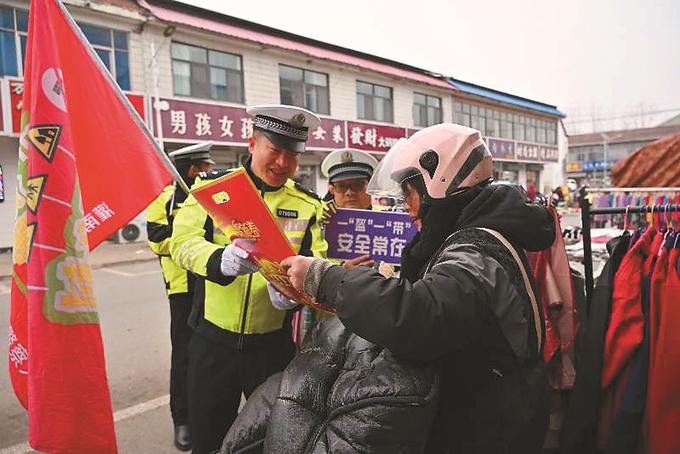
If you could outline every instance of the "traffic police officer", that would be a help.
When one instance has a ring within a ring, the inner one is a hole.
[[[368,183],[379,162],[367,152],[361,150],[349,148],[343,148],[331,152],[323,161],[321,165],[322,174],[329,180],[329,192],[334,198],[326,203],[323,221],[327,224],[337,208],[359,209],[372,210],[371,197],[367,192]],[[373,266],[374,262],[367,255],[343,262],[336,260],[338,264],[342,263],[346,268],[360,265]]]
[[[358,149],[344,148],[331,152],[323,161],[321,165],[322,174],[329,180],[329,193],[333,198],[325,203],[323,222],[327,224],[338,208],[359,209],[372,210],[371,197],[367,192],[368,183],[379,162],[367,152]],[[298,337],[300,344],[315,322],[331,317],[331,314],[316,310],[309,307],[305,307],[294,316],[298,319],[297,325],[302,330]],[[338,259],[330,259],[332,263],[341,264],[346,268],[350,268],[361,265],[370,267],[375,266],[375,262],[367,254],[345,261]],[[381,263],[379,270],[386,275],[391,275],[393,271],[389,265]]]
[[[236,416],[243,392],[247,397],[270,375],[285,368],[294,354],[290,324],[291,314],[287,309],[297,306],[269,285],[248,257],[245,251],[229,241],[193,197],[189,197],[175,218],[170,250],[173,258],[182,266],[197,275],[193,310],[190,319],[195,331],[189,346],[189,411],[194,453],[207,453],[220,448],[223,439]],[[321,124],[319,118],[309,111],[292,106],[268,105],[247,108],[248,113],[254,116],[253,133],[248,142],[249,157],[243,165],[258,189],[261,196],[296,251],[303,255],[322,257],[326,255],[327,246],[320,229],[323,206],[317,195],[291,180],[296,171],[310,130]],[[219,174],[201,176],[196,186]]]
[[[329,191],[333,196],[334,203],[338,208],[371,209],[371,197],[366,191],[368,182],[379,162],[367,152],[356,149],[346,148],[336,150],[329,154],[323,161],[321,165],[322,174],[329,180]]]
[[[189,427],[187,395],[187,348],[192,332],[187,322],[191,308],[194,283],[192,274],[177,265],[170,257],[169,245],[173,227],[173,220],[181,204],[186,198],[185,192],[175,184],[166,187],[158,198],[150,204],[146,211],[147,221],[147,230],[149,245],[153,253],[159,256],[164,281],[169,299],[171,320],[170,333],[171,337],[170,406],[174,427],[174,445],[181,450],[191,450],[191,441]],[[180,175],[189,187],[199,173],[209,171],[215,163],[210,156],[211,142],[204,142],[169,153]]]

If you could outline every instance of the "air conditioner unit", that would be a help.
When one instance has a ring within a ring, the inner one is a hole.
[[[126,243],[143,242],[147,241],[146,221],[143,214],[129,222],[128,224],[116,232],[108,240],[117,243]]]

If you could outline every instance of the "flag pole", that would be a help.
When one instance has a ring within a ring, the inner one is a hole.
[[[112,85],[117,96],[126,108],[136,123],[142,130],[152,145],[158,156],[171,174],[179,186],[189,195],[190,190],[169,158],[166,153],[162,150],[144,122],[140,117],[120,88],[107,68],[105,67],[78,25],[73,19],[63,4],[61,0],[55,0],[65,18],[72,28],[99,69],[108,79]]]

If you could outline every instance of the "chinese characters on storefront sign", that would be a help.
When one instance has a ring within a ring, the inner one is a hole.
[[[345,122],[340,120],[321,118],[321,125],[313,130],[309,131],[309,139],[307,143],[307,148],[327,148],[329,149],[345,147],[346,139]]]
[[[368,255],[376,261],[383,261],[389,264],[399,264],[404,247],[416,235],[416,228],[408,215],[404,213],[385,212],[365,210],[339,209],[326,228],[326,239],[329,245],[328,256],[332,258],[347,260],[364,255]]]
[[[544,162],[558,162],[559,158],[559,152],[557,147],[554,147],[542,145],[517,142],[515,153],[515,159],[520,160],[530,160]]]
[[[513,159],[515,154],[515,142],[504,140],[494,139],[486,139],[489,149],[493,157],[499,159]]]
[[[179,99],[162,99],[160,102],[163,137],[167,139],[182,139],[190,141],[210,140],[220,143],[245,144],[252,131],[253,120],[242,107],[209,104]],[[321,125],[309,131],[308,149],[332,149],[350,147],[376,152],[387,152],[398,139],[406,136],[407,130],[403,128],[325,118],[321,118]]]
[[[406,129],[397,127],[371,124],[347,121],[347,146],[351,148],[355,148],[368,151],[381,152],[387,152],[397,141],[400,138],[406,137]]]

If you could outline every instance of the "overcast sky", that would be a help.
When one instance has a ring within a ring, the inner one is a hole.
[[[680,0],[468,0],[464,1],[422,0],[410,2],[378,0],[368,1],[260,0],[252,1],[182,0],[188,3],[290,32],[445,74],[462,80],[555,105],[568,115],[567,123],[570,133],[592,130],[594,118],[596,128],[650,126],[680,113]]]

